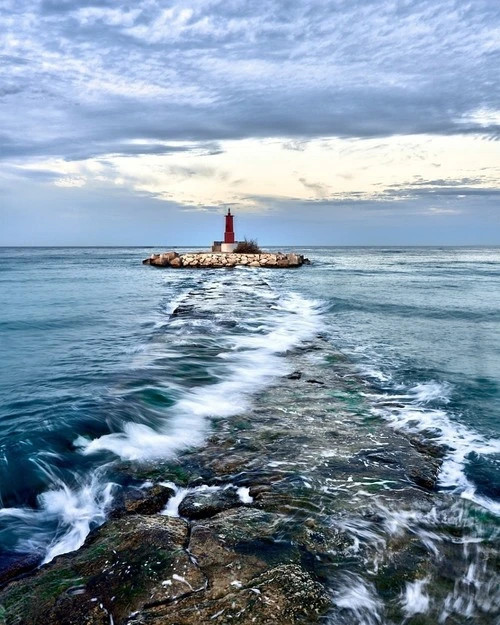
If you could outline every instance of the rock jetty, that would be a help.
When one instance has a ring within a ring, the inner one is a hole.
[[[179,254],[173,251],[157,254],[153,254],[148,258],[142,261],[146,265],[151,265],[157,267],[186,268],[223,268],[239,266],[279,268],[295,268],[305,264],[309,264],[310,261],[302,255],[293,253],[262,253],[256,254],[246,253],[209,253],[199,252]]]

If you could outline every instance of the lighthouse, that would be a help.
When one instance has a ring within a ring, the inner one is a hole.
[[[225,224],[224,241],[214,241],[212,248],[212,252],[219,252],[228,253],[233,252],[237,245],[237,242],[235,241],[234,224],[234,217],[231,213],[229,208],[225,218]]]
[[[228,213],[225,217],[225,225],[224,244],[235,244],[234,231],[234,227],[233,216],[231,213],[230,209],[228,209]]]

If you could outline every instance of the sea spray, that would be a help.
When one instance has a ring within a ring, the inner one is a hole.
[[[18,536],[16,550],[22,553],[36,553],[40,555],[43,563],[49,562],[56,556],[73,551],[81,547],[91,529],[103,523],[111,506],[115,484],[103,482],[101,477],[95,472],[89,479],[80,485],[72,488],[61,482],[38,496],[38,505],[37,509],[27,508],[4,508],[0,510],[0,518],[11,521],[12,529]]]
[[[424,578],[411,582],[407,582],[405,589],[401,596],[401,601],[403,610],[407,618],[411,617],[417,614],[425,614],[429,609],[430,603],[430,599],[426,588],[429,583],[429,578]]]
[[[329,625],[349,625],[352,623],[359,625],[380,625],[383,621],[383,602],[379,597],[373,584],[367,582],[358,575],[346,573],[337,578],[336,585],[331,594],[334,608],[333,614],[328,619]]]

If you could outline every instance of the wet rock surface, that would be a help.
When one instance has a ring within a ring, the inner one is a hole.
[[[94,623],[109,623],[111,614],[116,623],[125,622],[131,609],[151,601],[166,601],[174,599],[185,592],[186,584],[171,576],[176,574],[203,586],[205,578],[192,563],[183,547],[188,535],[187,523],[178,519],[172,519],[157,515],[146,517],[138,515],[124,519],[112,520],[89,535],[83,548],[76,553],[60,557],[29,578],[11,584],[5,592],[3,603],[6,623],[44,623],[44,625]],[[164,579],[171,579],[171,584],[163,584]]]
[[[137,482],[148,479],[152,484],[125,492],[117,503],[113,518],[90,534],[80,551],[60,557],[27,577],[9,583],[0,594],[0,625],[109,625],[184,625],[241,623],[259,625],[383,623],[417,625],[438,623],[494,625],[495,605],[499,608],[497,532],[482,529],[480,512],[465,501],[451,502],[436,491],[436,482],[444,451],[427,441],[397,433],[372,413],[359,379],[338,356],[329,352],[320,339],[289,356],[292,367],[280,384],[260,394],[251,411],[213,422],[213,431],[205,445],[168,462],[144,464],[124,463],[116,468]]]
[[[124,514],[153,514],[161,512],[166,505],[168,501],[174,494],[174,489],[159,484],[144,487],[134,488],[121,492],[114,500],[114,508],[112,514],[113,517],[118,517]]]
[[[189,519],[199,519],[211,517],[223,511],[241,506],[242,502],[234,486],[228,488],[212,490],[201,490],[188,494],[181,502],[179,506],[179,514]]]
[[[33,570],[39,565],[41,558],[38,554],[28,553],[4,553],[0,558],[0,587],[1,587],[10,581],[22,576],[27,573]]]

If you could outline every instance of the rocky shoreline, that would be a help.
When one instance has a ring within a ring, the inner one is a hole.
[[[143,260],[143,264],[158,267],[185,268],[229,268],[238,266],[280,268],[295,268],[311,262],[302,255],[293,253],[262,253],[258,254],[232,253],[212,253],[198,252],[179,254],[174,251],[154,254]]]
[[[359,381],[339,355],[331,352],[321,338],[288,356],[296,369],[277,385],[260,394],[251,412],[213,422],[213,431],[205,445],[166,462],[148,464],[120,463],[115,468],[118,483],[125,474],[130,486],[117,494],[108,522],[91,533],[80,551],[58,557],[51,563],[7,585],[0,595],[0,625],[197,625],[201,624],[280,625],[328,623],[341,624],[360,622],[363,615],[345,597],[342,588],[356,587],[362,576],[368,576],[367,592],[378,592],[388,605],[384,617],[390,622],[429,625],[438,621],[435,613],[408,620],[402,599],[406,587],[434,575],[436,601],[446,598],[460,573],[462,546],[460,539],[470,530],[462,517],[457,524],[439,519],[440,496],[434,490],[443,452],[428,443],[397,433],[370,413]],[[444,547],[438,554],[433,549],[434,542]],[[420,510],[421,520],[412,511]]]

